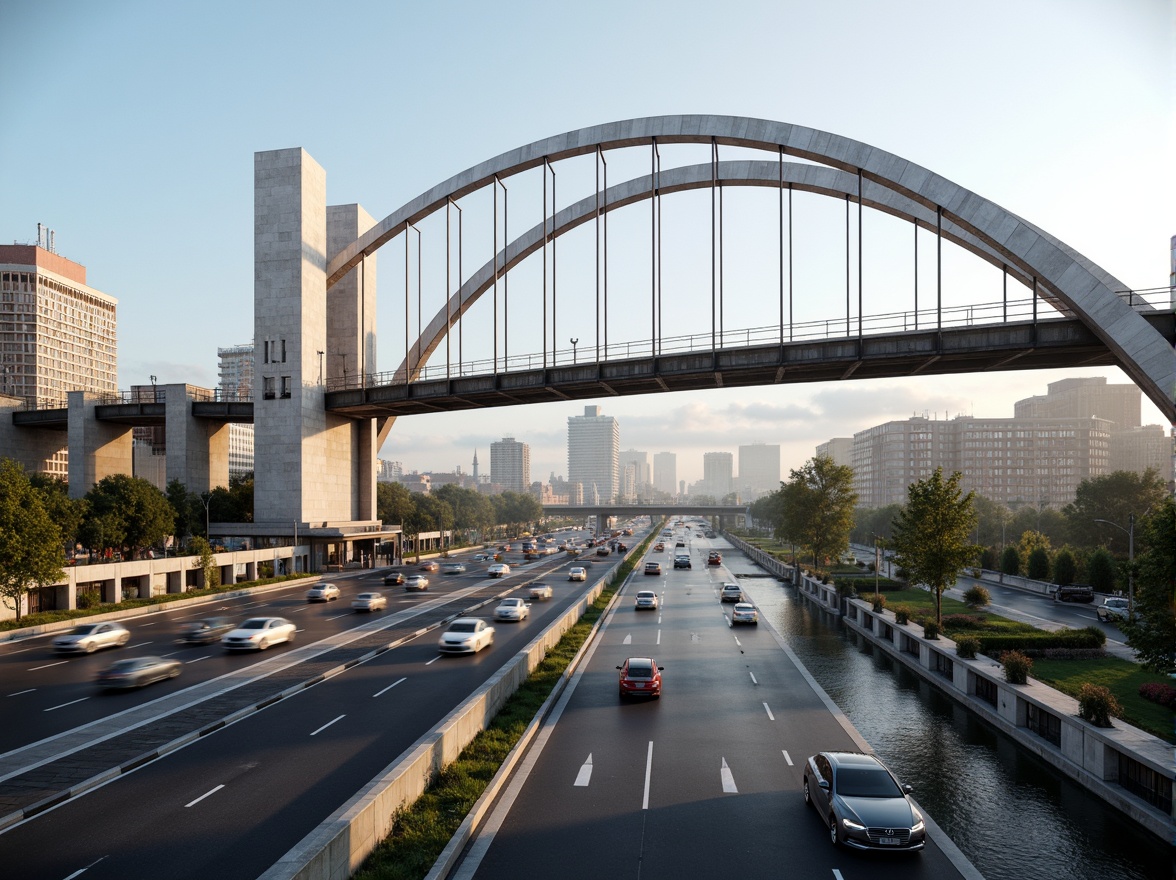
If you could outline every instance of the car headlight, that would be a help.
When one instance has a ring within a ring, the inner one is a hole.
[[[925,825],[924,821],[920,819],[913,825],[911,830],[913,834],[923,832],[925,829]]]
[[[847,818],[843,818],[842,821],[843,826],[848,830],[853,831],[864,831],[866,827]]]

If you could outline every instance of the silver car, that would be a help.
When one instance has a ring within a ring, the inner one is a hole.
[[[1121,597],[1109,597],[1104,600],[1103,604],[1096,608],[1096,614],[1099,620],[1106,623],[1116,622],[1128,615],[1129,607],[1128,599]]]
[[[224,635],[221,640],[222,646],[230,650],[254,650],[263,651],[274,644],[294,641],[296,628],[291,621],[278,617],[258,617],[247,619],[237,628]]]
[[[99,672],[97,679],[99,686],[108,689],[126,689],[140,687],[158,681],[177,677],[181,671],[182,665],[180,661],[154,656],[141,657],[117,660],[112,666]]]
[[[656,610],[658,607],[658,599],[657,594],[653,591],[643,590],[636,593],[634,605],[636,610]]]
[[[744,602],[739,602],[733,607],[731,618],[732,625],[739,624],[743,624],[758,625],[758,612],[754,605]]]
[[[450,626],[442,635],[439,642],[439,650],[443,653],[475,653],[492,644],[494,639],[494,628],[477,618],[459,618],[451,622]]]
[[[99,649],[125,646],[129,640],[131,634],[122,624],[112,621],[76,625],[73,630],[67,634],[53,638],[53,649],[59,653],[92,653]]]
[[[306,594],[306,598],[308,602],[326,602],[339,599],[341,594],[340,588],[332,583],[319,583],[308,590]]]
[[[387,607],[387,599],[382,593],[376,592],[367,592],[358,594],[352,602],[351,607],[357,611],[364,611],[373,612],[379,610],[385,610]]]
[[[515,621],[520,622],[528,617],[529,613],[529,606],[522,598],[505,598],[499,603],[494,612],[494,620]]]
[[[923,817],[908,796],[913,790],[910,785],[901,785],[889,770],[874,756],[854,752],[823,752],[808,758],[803,775],[803,792],[805,803],[813,806],[828,826],[830,839],[834,846],[842,845],[861,850],[915,851],[924,849],[926,832]]]

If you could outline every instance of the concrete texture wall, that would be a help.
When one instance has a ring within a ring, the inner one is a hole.
[[[50,465],[54,456],[67,449],[68,434],[65,430],[17,428],[13,425],[12,413],[21,409],[24,404],[23,399],[0,395],[0,454],[12,459],[22,465],[28,473],[50,472]]]
[[[131,474],[133,470],[132,428],[125,425],[98,421],[96,417],[98,395],[83,391],[69,391],[68,398],[69,492],[71,498],[81,498],[99,481],[111,474]]]
[[[192,417],[192,396],[186,384],[164,385],[166,416],[165,434],[167,454],[166,459],[166,481],[179,480],[191,492],[201,493],[229,484],[229,424]]]

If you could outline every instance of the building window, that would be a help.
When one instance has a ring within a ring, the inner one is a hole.
[[[281,396],[283,399],[287,399],[291,397],[291,376],[281,376]]]
[[[286,340],[282,339],[281,342],[281,362],[285,363],[287,359],[286,352]]]
[[[1028,729],[1055,745],[1060,746],[1061,730],[1061,722],[1059,717],[1033,704],[1028,704],[1027,709],[1027,725]]]
[[[1125,789],[1168,814],[1172,812],[1172,803],[1173,783],[1160,773],[1121,753],[1118,753],[1118,783]]]
[[[977,676],[975,680],[975,692],[976,696],[994,707],[997,707],[998,687],[994,681],[983,677]]]
[[[270,400],[275,399],[276,395],[275,390],[275,381],[274,377],[263,377],[263,399]]]

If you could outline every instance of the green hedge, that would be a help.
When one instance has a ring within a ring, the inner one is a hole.
[[[1102,630],[1095,627],[1087,627],[1082,629],[1051,632],[1040,631],[1029,633],[976,633],[975,637],[980,643],[980,652],[989,656],[993,656],[1008,651],[1019,651],[1030,654],[1051,649],[1085,649],[1100,648],[1105,644],[1106,636]]]

